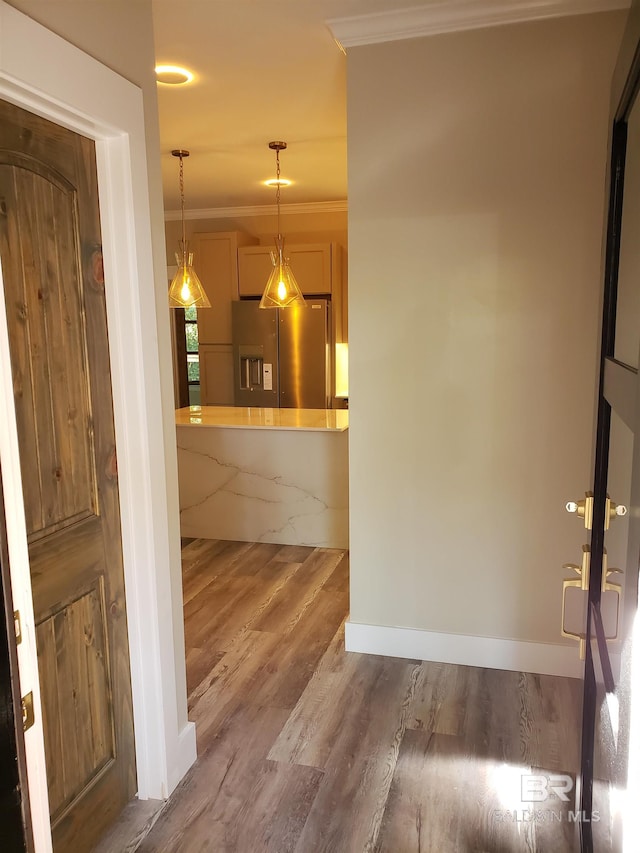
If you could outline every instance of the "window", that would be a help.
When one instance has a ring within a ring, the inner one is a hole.
[[[200,370],[198,340],[197,310],[194,306],[184,309],[185,319],[185,329],[188,391],[189,405],[199,405],[201,400],[200,385]]]

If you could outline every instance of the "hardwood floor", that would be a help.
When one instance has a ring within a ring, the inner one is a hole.
[[[199,760],[159,814],[154,808],[144,833],[137,829],[135,842],[101,846],[101,851],[248,853],[375,853],[516,853],[523,850],[556,853],[574,850],[574,825],[568,818],[573,804],[554,797],[542,803],[521,802],[522,774],[530,773],[575,774],[578,766],[579,683],[568,679],[344,653],[344,623],[348,610],[348,555],[342,551],[262,544],[194,540],[183,549],[185,621],[190,718],[197,723]]]

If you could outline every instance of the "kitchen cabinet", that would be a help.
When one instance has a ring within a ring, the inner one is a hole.
[[[339,246],[331,243],[296,245],[289,246],[285,241],[285,256],[289,258],[291,268],[304,296],[333,295],[334,290],[339,284],[341,277],[341,255]],[[271,252],[273,247],[269,245],[241,247],[238,252],[239,284],[239,297],[252,297],[261,296],[272,269]]]
[[[211,308],[198,310],[198,326],[199,342],[203,344],[232,344],[231,323],[231,302],[239,298],[238,287],[238,249],[256,241],[251,236],[238,232],[220,232],[218,233],[197,233],[193,235],[192,244],[194,255],[194,267],[201,281],[211,303]]]
[[[234,402],[233,371],[233,355],[232,344],[199,344],[200,382],[201,401],[202,405],[219,406],[232,406]]]
[[[233,369],[231,315],[231,303],[239,299],[238,284],[238,249],[256,241],[250,235],[234,232],[197,233],[193,235],[194,266],[211,303],[211,308],[198,310],[197,315],[201,404],[206,405],[233,405]]]

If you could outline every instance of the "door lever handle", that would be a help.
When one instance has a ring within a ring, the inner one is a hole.
[[[588,594],[590,573],[590,547],[584,544],[583,549],[581,565],[570,563],[563,564],[563,569],[575,571],[579,578],[567,578],[563,580],[562,593],[561,636],[579,641],[579,655],[581,660],[584,660],[586,652],[586,609],[585,612],[585,623],[583,631],[579,632],[568,631],[565,626],[565,621],[567,590],[573,588],[581,591],[586,604]]]
[[[563,565],[563,569],[573,571],[578,577],[564,578],[562,586],[562,601],[561,632],[562,636],[579,641],[579,658],[584,661],[586,650],[586,613],[590,576],[590,549],[589,545],[583,545],[582,564],[567,563]],[[602,558],[601,603],[606,595],[616,594],[615,613],[615,620],[610,617],[614,609],[607,607],[602,609],[603,622],[609,626],[606,640],[617,640],[619,631],[619,618],[622,589],[621,585],[611,580],[612,576],[624,574],[620,569],[608,566],[607,550],[603,550]],[[566,628],[567,589],[575,589],[579,590],[584,600],[583,611],[584,626],[582,631],[571,631]]]

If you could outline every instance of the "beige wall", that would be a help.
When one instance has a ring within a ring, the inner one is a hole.
[[[599,326],[600,265],[610,81],[625,14],[611,13],[496,28],[350,49],[348,62],[349,208],[351,615],[352,622],[559,644],[562,563],[578,561],[586,533],[563,507],[590,487]]]
[[[9,4],[62,37],[141,88],[143,92],[151,226],[157,299],[155,307],[158,327],[158,361],[160,365],[164,418],[155,428],[162,430],[167,472],[167,499],[172,523],[166,532],[173,570],[171,581],[171,609],[173,616],[176,682],[179,693],[175,696],[179,729],[187,723],[185,666],[176,453],[173,414],[173,384],[166,290],[166,271],[159,135],[151,0],[93,0],[87,3],[70,0],[9,0]]]

